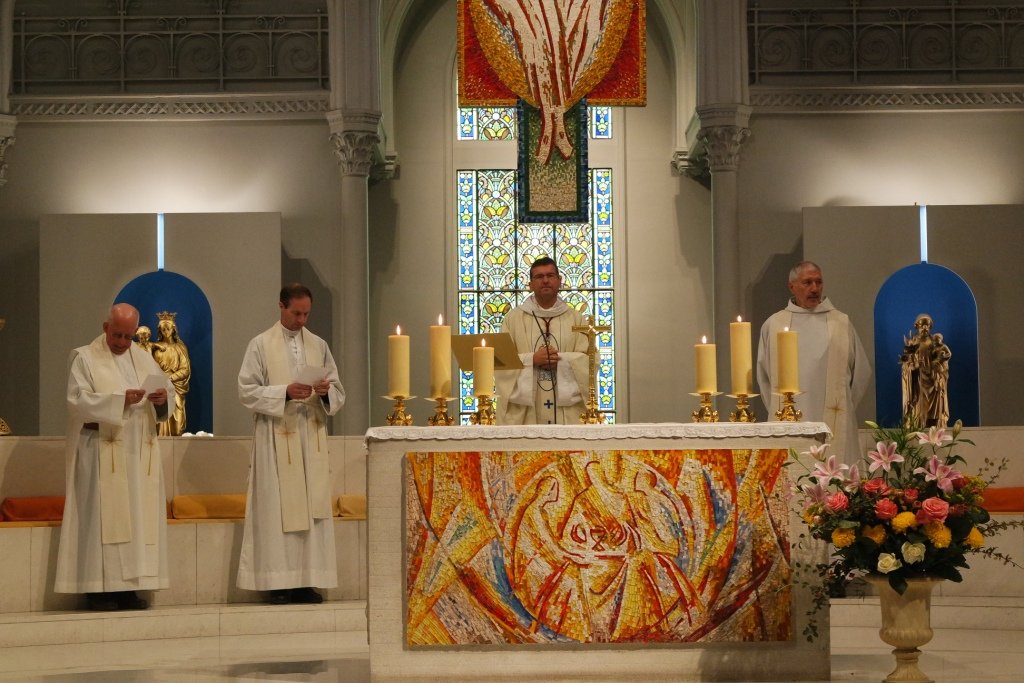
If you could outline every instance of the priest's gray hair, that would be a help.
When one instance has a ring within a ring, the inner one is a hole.
[[[807,269],[812,269],[821,272],[821,268],[815,263],[811,261],[802,261],[794,266],[789,273],[788,282],[792,283],[797,281],[801,276],[802,272]]]

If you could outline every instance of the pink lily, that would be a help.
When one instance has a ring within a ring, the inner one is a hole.
[[[948,434],[946,428],[933,426],[929,428],[927,433],[923,432],[915,432],[914,434],[918,439],[921,444],[929,443],[935,448],[941,447],[947,443],[952,442],[953,438],[951,434]]]
[[[817,463],[809,476],[817,481],[819,485],[826,486],[834,479],[843,480],[849,468],[846,464],[837,464],[835,455],[831,455],[824,463]]]
[[[873,473],[880,468],[887,472],[891,471],[891,463],[904,462],[904,457],[900,454],[896,452],[897,446],[896,442],[876,442],[876,450],[869,451],[868,455],[871,460],[869,467],[869,472]]]
[[[801,455],[812,457],[815,461],[821,462],[825,460],[824,452],[829,446],[831,444],[822,444],[820,445],[810,446],[808,451],[801,452]]]
[[[851,493],[856,491],[861,486],[861,478],[858,465],[854,464],[849,467],[847,475],[842,484],[843,489]]]
[[[925,481],[935,481],[938,487],[945,492],[950,493],[953,489],[953,481],[962,475],[958,471],[947,465],[943,464],[937,455],[933,455],[929,461],[927,467],[919,467],[914,470],[914,474],[925,474]]]
[[[805,507],[810,507],[810,505],[817,503],[824,503],[829,493],[827,489],[817,482],[815,485],[807,484],[800,487],[807,499],[807,503]]]

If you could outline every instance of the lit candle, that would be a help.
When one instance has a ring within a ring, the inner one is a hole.
[[[732,394],[737,395],[750,395],[752,391],[752,366],[751,327],[749,322],[743,322],[739,315],[736,322],[730,323],[731,380],[732,384]]]
[[[442,316],[438,315],[438,325],[431,325],[429,332],[430,360],[430,398],[448,398],[451,394],[451,327],[443,324]]]
[[[778,384],[776,393],[799,393],[798,340],[798,333],[786,327],[783,331],[777,333],[778,364],[777,368]]]
[[[388,392],[390,396],[410,397],[409,384],[410,352],[409,337],[401,334],[400,326],[396,326],[396,333],[388,337],[388,367],[389,371]]]
[[[695,345],[696,373],[696,393],[700,394],[717,392],[716,365],[716,344],[707,344],[705,335],[700,343]]]
[[[482,340],[482,345],[473,349],[474,395],[478,397],[493,395],[494,379],[494,348],[486,346],[486,340]]]

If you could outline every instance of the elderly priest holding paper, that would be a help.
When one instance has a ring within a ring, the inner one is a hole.
[[[799,394],[795,400],[804,420],[825,422],[832,432],[832,452],[850,464],[859,460],[856,406],[870,384],[871,367],[857,333],[847,315],[835,308],[828,298],[823,297],[823,280],[820,268],[809,260],[798,264],[790,271],[788,286],[792,296],[786,308],[770,316],[762,326],[758,351],[757,373],[760,392],[772,418],[781,405],[781,396],[771,393],[778,390],[780,380],[778,367],[779,351],[777,343],[779,333],[788,330],[797,332]]]
[[[273,604],[322,602],[323,596],[314,589],[336,587],[337,574],[326,421],[341,408],[346,398],[328,343],[305,328],[312,305],[312,292],[298,283],[283,287],[279,296],[280,321],[250,341],[239,373],[238,388],[241,403],[256,414],[245,521],[237,584],[241,589],[268,591],[267,601]]]
[[[506,315],[500,331],[511,334],[524,366],[523,370],[503,370],[495,372],[499,405],[497,415],[497,424],[579,424],[589,380],[589,361],[587,353],[588,337],[572,330],[585,324],[581,313],[568,305],[558,294],[561,284],[561,277],[555,261],[549,257],[541,257],[531,264],[529,287],[533,295]]]
[[[67,396],[69,423],[66,442],[66,496],[54,590],[59,593],[86,593],[89,610],[147,609],[149,602],[134,591],[168,588],[166,497],[156,424],[168,418],[168,397],[175,389],[149,353],[131,341],[138,327],[139,311],[124,302],[111,308],[100,335],[90,344],[71,351]]]

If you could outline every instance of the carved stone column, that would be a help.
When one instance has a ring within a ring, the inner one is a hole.
[[[341,290],[343,343],[340,352],[341,377],[349,398],[342,413],[343,432],[347,435],[363,434],[369,426],[370,384],[369,373],[368,206],[368,179],[379,139],[376,129],[380,116],[379,112],[331,111],[326,115],[330,126],[330,141],[341,172],[342,271],[344,280]]]
[[[14,131],[17,124],[17,117],[0,114],[0,189],[6,184],[8,166],[6,162],[6,150],[13,145],[15,141]]]
[[[714,284],[714,305],[715,335],[720,355],[720,363],[728,359],[728,326],[742,310],[741,274],[740,270],[737,177],[740,148],[751,132],[747,125],[751,108],[739,105],[724,107],[697,107],[703,124],[697,138],[706,151],[708,166],[711,174]]]

